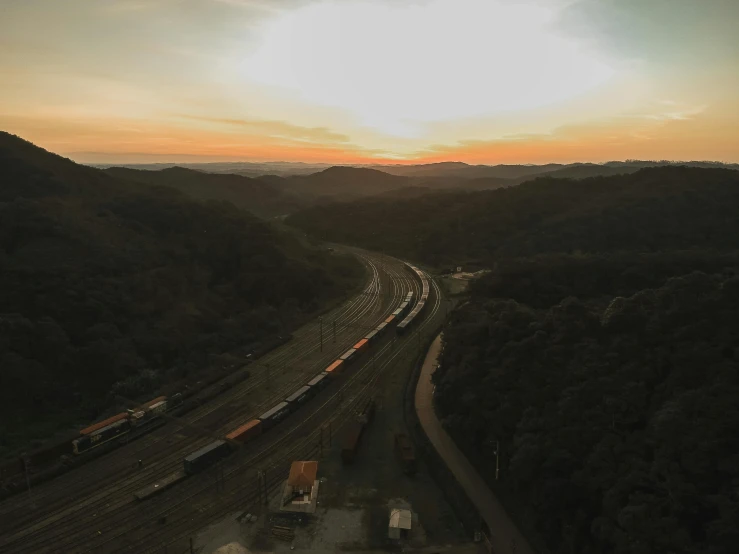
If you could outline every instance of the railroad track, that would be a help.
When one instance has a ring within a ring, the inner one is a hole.
[[[376,393],[377,380],[395,367],[400,359],[412,355],[412,351],[401,348],[391,339],[375,353],[375,363],[368,359],[361,366],[347,370],[351,374],[342,379],[339,389],[326,398],[320,397],[321,403],[312,413],[303,416],[306,406],[298,412],[302,417],[299,422],[285,421],[292,423],[290,428],[284,427],[280,436],[272,436],[267,444],[257,452],[243,450],[226,459],[223,476],[227,497],[208,495],[213,483],[205,477],[212,476],[220,470],[212,468],[204,474],[204,479],[184,483],[174,501],[159,497],[159,502],[151,505],[149,519],[154,522],[166,517],[166,527],[155,523],[141,528],[134,540],[131,530],[107,529],[80,550],[70,550],[76,552],[163,552],[162,545],[176,546],[177,541],[186,539],[193,534],[193,505],[197,514],[209,514],[198,520],[199,525],[206,525],[228,513],[250,506],[256,507],[258,497],[255,468],[269,468],[269,484],[273,490],[283,482],[291,461],[295,459],[309,459],[318,449],[318,439],[322,429],[331,424],[338,432],[350,414]],[[439,291],[435,286],[435,302],[417,331],[422,332],[439,311]],[[414,333],[400,340],[413,349]],[[123,528],[135,518],[115,522]],[[207,496],[207,501],[198,503],[197,498]],[[306,434],[305,427],[313,429]],[[169,552],[179,552],[175,547]]]
[[[140,481],[151,480],[153,475],[169,469],[173,466],[179,466],[183,455],[197,447],[191,443],[187,443],[179,450],[172,453],[172,449],[168,448],[168,454],[163,461],[156,464],[145,472],[136,472],[130,471],[132,477],[126,483],[115,488],[107,487],[98,498],[86,499],[72,509],[61,514],[56,514],[19,534],[15,534],[8,540],[1,541],[0,545],[15,548],[20,548],[19,552],[26,551],[37,552],[40,545],[33,538],[52,532],[55,528],[65,525],[66,531],[72,533],[88,527],[89,523],[85,522],[79,528],[75,523],[68,521],[71,516],[80,515],[80,511],[98,510],[102,508],[101,512],[107,512],[110,507],[110,501],[106,506],[102,503],[116,493],[121,494],[130,492],[144,485]],[[352,302],[337,314],[337,322],[351,332],[351,322],[359,319],[369,311],[380,313],[382,302],[378,303],[372,299],[372,295],[379,293],[379,273],[372,259],[367,259],[367,263],[373,268],[373,275],[368,286],[365,290],[366,294]],[[253,380],[251,385],[247,390],[220,402],[218,406],[195,414],[194,421],[199,420],[218,409],[230,405],[239,400],[251,390],[255,389],[265,380],[263,379],[255,385]],[[287,381],[285,386],[277,392],[277,397],[283,397],[291,392],[298,382],[304,380],[302,375]],[[411,280],[402,275],[402,271],[391,271],[391,276],[402,282]],[[146,441],[150,444],[142,444],[142,447],[151,448],[152,444],[161,443],[167,437],[160,437],[155,440]],[[397,300],[402,295],[405,288],[394,287],[393,298]],[[321,358],[320,365],[336,358],[336,352],[326,354],[325,359]],[[286,357],[294,356],[294,346],[281,356]],[[323,369],[325,365],[310,369],[314,374]],[[314,342],[313,350],[317,349],[316,341],[308,335],[306,340]],[[52,533],[49,540],[54,541],[62,536]],[[141,449],[135,449],[134,456],[138,454]],[[278,355],[273,357],[275,361],[281,359]],[[336,350],[342,351],[344,345]],[[232,426],[232,422],[223,427]],[[217,428],[216,432],[220,432],[221,428]],[[365,333],[359,332],[360,337]],[[272,400],[263,404],[268,405]],[[316,332],[318,326],[314,325]],[[126,502],[131,502],[129,497]],[[57,543],[52,549],[56,549]],[[120,477],[119,472],[115,475]]]

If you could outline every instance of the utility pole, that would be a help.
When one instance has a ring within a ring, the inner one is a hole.
[[[323,349],[323,332],[322,321],[322,317],[319,317],[320,331],[320,350],[322,353]]]

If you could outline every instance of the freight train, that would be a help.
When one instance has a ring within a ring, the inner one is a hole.
[[[413,324],[424,309],[428,300],[429,294],[429,281],[424,272],[414,266],[408,264],[408,268],[418,277],[422,284],[422,288],[421,295],[416,304],[404,319],[397,324],[396,329],[397,334],[402,335]],[[413,293],[409,293],[407,302],[410,307],[410,301]]]
[[[408,292],[396,310],[387,318],[333,362],[324,370],[283,400],[256,418],[242,425],[227,435],[224,440],[216,440],[187,456],[183,461],[184,469],[187,474],[193,474],[201,471],[210,465],[224,458],[241,445],[249,442],[276,425],[282,420],[316,395],[318,391],[339,375],[361,355],[383,336],[392,325],[404,325],[403,329],[407,328],[423,310],[429,294],[428,280],[423,272],[417,268],[408,264],[409,269],[421,280],[422,286],[421,296],[415,306],[411,309],[414,296],[413,292]]]

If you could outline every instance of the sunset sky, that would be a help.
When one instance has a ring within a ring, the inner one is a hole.
[[[249,161],[297,161],[341,163],[460,161],[489,164],[657,159],[739,161],[739,0],[51,0],[3,0],[0,9],[0,127],[47,149],[86,163]]]

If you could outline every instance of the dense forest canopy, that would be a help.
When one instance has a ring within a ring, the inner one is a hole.
[[[287,219],[288,223],[324,239],[347,242],[439,265],[475,260],[491,263],[498,259],[556,252],[611,252],[620,250],[649,252],[665,249],[706,248],[739,248],[739,219],[735,216],[739,198],[739,170],[663,167],[639,170],[636,174],[578,180],[541,178],[517,186],[490,191],[442,193],[406,200],[371,198],[355,202],[318,206],[295,213]]]
[[[540,551],[561,554],[722,554],[736,551],[739,540],[739,215],[739,171],[664,166],[631,174],[574,181],[543,178],[498,191],[428,195],[409,199],[368,199],[350,204],[316,207],[295,214],[287,221],[322,238],[343,241],[406,256],[440,268],[472,261],[493,270],[471,286],[469,301],[454,313],[446,329],[440,369],[435,373],[437,408],[447,428],[503,499]],[[496,445],[500,447],[501,480],[495,481]]]
[[[0,437],[6,447],[66,424],[87,422],[112,405],[114,392],[129,398],[156,392],[161,383],[211,368],[224,353],[241,354],[276,335],[289,332],[292,326],[328,300],[340,297],[357,284],[363,272],[354,260],[305,246],[289,235],[224,202],[198,203],[170,189],[128,182],[54,155],[6,133],[0,134],[0,376]]]

